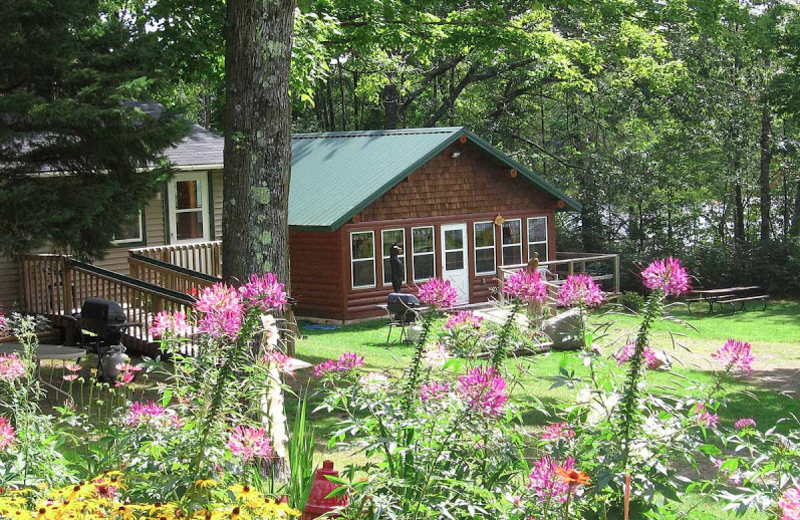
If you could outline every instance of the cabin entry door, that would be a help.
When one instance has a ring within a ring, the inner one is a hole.
[[[469,258],[467,244],[467,226],[465,222],[461,224],[449,224],[441,226],[442,261],[443,265],[442,274],[443,279],[450,282],[456,289],[458,294],[458,304],[468,304],[470,291],[469,266]]]

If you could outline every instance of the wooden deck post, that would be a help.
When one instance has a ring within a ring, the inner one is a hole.
[[[620,256],[615,254],[614,261],[614,288],[615,294],[620,294]]]
[[[63,299],[63,311],[65,315],[73,314],[74,309],[74,304],[72,280],[72,274],[71,265],[67,257],[62,256],[61,259],[62,279]]]

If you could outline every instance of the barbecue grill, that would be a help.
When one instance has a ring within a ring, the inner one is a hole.
[[[407,340],[406,328],[415,321],[418,314],[417,308],[419,308],[420,303],[417,297],[411,294],[395,293],[391,293],[388,297],[386,311],[389,317],[389,329],[387,337],[387,346],[391,338],[391,332],[394,327],[399,327],[401,331],[400,341]]]
[[[80,313],[74,314],[72,318],[76,324],[80,344],[88,350],[98,355],[98,379],[107,381],[116,377],[117,373],[114,367],[117,362],[107,363],[116,359],[117,357],[121,363],[126,348],[122,344],[122,338],[127,329],[133,327],[141,327],[140,323],[127,322],[126,314],[120,305],[115,301],[98,298],[90,298],[84,301]]]

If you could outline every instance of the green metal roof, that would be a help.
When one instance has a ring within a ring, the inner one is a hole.
[[[335,230],[462,136],[466,136],[468,141],[517,171],[538,186],[564,202],[567,208],[580,211],[581,205],[534,173],[476,135],[460,127],[445,127],[396,130],[294,134],[292,149],[293,155],[289,202],[289,224],[293,229],[314,230]]]

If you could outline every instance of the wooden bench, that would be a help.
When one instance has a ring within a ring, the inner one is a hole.
[[[709,312],[713,312],[713,300],[701,297],[699,298],[694,298],[682,300],[686,303],[688,312],[691,312],[691,305],[694,303],[709,303]]]
[[[746,302],[759,300],[763,302],[764,305],[762,310],[766,310],[769,295],[757,295],[755,296],[744,297],[736,298],[732,298],[716,300],[714,303],[721,305],[724,304],[730,304],[732,312],[735,313],[736,309],[735,304],[740,304],[739,311],[744,311]]]

